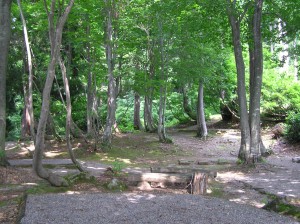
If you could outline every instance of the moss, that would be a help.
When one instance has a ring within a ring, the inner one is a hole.
[[[111,181],[107,182],[102,185],[105,189],[111,192],[122,192],[127,190],[128,188],[128,186],[123,181],[113,178]]]
[[[208,193],[209,196],[219,198],[224,198],[224,193],[223,188],[224,186],[220,183],[215,180],[210,180],[208,186],[209,186]]]
[[[68,187],[56,187],[49,184],[48,182],[44,181],[40,181],[37,186],[35,186],[26,190],[26,193],[29,194],[37,194],[54,193],[62,193],[67,191],[68,189]]]
[[[272,200],[266,204],[263,208],[264,209],[271,211],[273,211],[282,215],[290,216],[297,220],[298,221],[300,221],[300,208],[296,206],[286,203],[285,200],[274,195],[269,195],[269,198]]]

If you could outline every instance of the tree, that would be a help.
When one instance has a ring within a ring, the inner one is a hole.
[[[115,3],[114,0],[105,0],[106,20],[106,29],[105,33],[106,37],[105,40],[106,56],[108,73],[107,77],[108,81],[108,89],[107,96],[108,94],[107,104],[108,108],[107,113],[106,123],[102,139],[102,146],[104,150],[110,149],[112,141],[112,129],[116,119],[115,120],[116,106],[117,108],[116,99],[117,95],[116,94],[116,87],[114,75],[114,68],[113,35],[113,16]]]
[[[60,54],[59,53],[58,59],[62,74],[63,77],[64,87],[66,95],[66,108],[67,112],[66,123],[66,139],[68,151],[70,156],[73,163],[78,169],[78,170],[82,172],[84,171],[80,163],[77,161],[75,156],[73,152],[70,137],[70,133],[72,122],[72,109],[70,93],[69,82],[67,76],[66,68],[63,62]]]
[[[0,165],[5,166],[9,164],[6,157],[5,148],[6,123],[6,78],[8,58],[8,54],[10,38],[11,28],[10,23],[11,25],[11,6],[12,0],[2,0],[0,3],[0,47],[1,51],[0,58],[0,111]]]
[[[206,137],[208,133],[207,130],[207,128],[205,118],[204,106],[204,102],[203,97],[204,99],[203,88],[204,90],[203,81],[201,80],[199,81],[198,94],[198,103],[197,120],[197,136],[201,138],[203,137],[206,141]]]
[[[242,10],[239,14],[239,6],[237,2],[228,0],[227,3],[227,11],[230,25],[231,25],[234,50],[238,80],[238,95],[240,118],[241,140],[241,144],[239,152],[239,158],[245,162],[255,162],[256,158],[262,155],[261,145],[260,116],[260,99],[262,82],[263,56],[262,49],[261,30],[262,0],[255,0],[255,4],[251,1],[241,7]],[[253,45],[250,45],[250,54],[250,60],[252,60],[250,69],[251,73],[250,78],[250,110],[248,115],[245,80],[245,66],[242,49],[241,34],[241,23],[245,16],[248,10],[250,11],[251,21],[251,27],[250,32],[252,39],[248,40],[251,44],[253,40]],[[248,9],[253,7],[253,10]]]
[[[35,150],[33,160],[33,167],[38,176],[47,180],[54,186],[64,186],[68,184],[65,180],[58,176],[45,169],[42,164],[42,158],[45,145],[44,146],[45,136],[46,124],[49,113],[50,101],[50,95],[53,82],[55,75],[55,69],[59,56],[62,39],[62,34],[65,23],[74,3],[74,0],[70,0],[67,6],[64,11],[59,17],[56,22],[56,26],[54,28],[54,17],[56,9],[55,5],[56,1],[54,0],[51,1],[50,12],[48,6],[46,0],[44,0],[45,7],[48,17],[49,31],[49,35],[51,50],[51,55],[50,60],[47,71],[47,75],[45,84],[43,92],[43,98],[42,105],[38,127],[37,132],[35,146]]]
[[[34,127],[35,127],[34,123],[33,102],[33,92],[32,88],[33,82],[33,68],[32,61],[31,52],[28,35],[26,23],[26,21],[24,17],[22,8],[20,0],[17,0],[18,5],[20,12],[23,28],[24,38],[27,56],[28,69],[29,73],[28,80],[28,87],[24,87],[25,91],[25,110],[24,108],[25,114],[24,118],[28,124],[30,129],[30,133],[33,141],[35,142],[35,132]],[[30,119],[27,119],[27,113],[29,114],[28,118]]]
[[[143,127],[140,120],[140,95],[136,92],[135,91],[134,100],[134,129],[137,130],[142,130],[143,128]]]

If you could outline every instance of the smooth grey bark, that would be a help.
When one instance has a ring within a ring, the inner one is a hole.
[[[153,117],[152,109],[153,99],[153,86],[151,85],[146,87],[146,92],[144,100],[144,121],[145,131],[153,133],[157,130]],[[143,27],[142,25],[141,29],[144,30],[147,36],[147,55],[149,64],[146,67],[146,82],[150,82],[151,83],[154,77],[155,72],[154,59],[154,50],[153,52],[154,44],[152,40],[149,28]]]
[[[25,17],[24,17],[22,9],[20,0],[17,0],[18,5],[20,12],[22,22],[24,37],[25,44],[27,56],[28,72],[29,70],[28,81],[28,90],[26,91],[27,95],[26,97],[25,95],[26,101],[26,106],[25,104],[26,111],[26,113],[27,111],[29,116],[27,120],[29,124],[30,132],[33,141],[35,142],[35,131],[34,126],[35,128],[34,120],[33,101],[33,86],[32,88],[33,82],[33,70],[31,53],[27,29]]]
[[[47,71],[47,75],[45,84],[43,92],[43,96],[42,105],[38,127],[37,132],[35,146],[35,150],[33,158],[33,167],[38,176],[47,180],[54,186],[68,186],[67,182],[62,178],[52,173],[48,170],[43,167],[42,162],[44,147],[46,123],[49,112],[50,102],[50,95],[55,74],[55,68],[58,58],[60,50],[61,45],[63,28],[65,23],[74,3],[74,0],[70,0],[65,10],[57,20],[57,23],[55,29],[54,26],[55,0],[52,0],[50,9],[50,13],[48,9],[47,2],[44,0],[45,8],[47,12],[48,17],[49,29],[49,34],[51,45],[51,55],[50,60]]]
[[[134,106],[134,129],[137,130],[141,130],[143,129],[140,118],[140,95],[136,92],[135,91]]]
[[[67,112],[66,121],[66,139],[68,151],[71,159],[73,163],[78,169],[80,172],[84,172],[84,170],[79,162],[77,161],[72,148],[72,145],[70,137],[70,133],[72,122],[72,110],[71,99],[70,95],[69,82],[67,76],[66,68],[63,62],[60,53],[58,57],[60,67],[61,69],[62,75],[66,97],[66,108]]]
[[[116,86],[114,77],[113,54],[113,29],[112,24],[113,4],[113,0],[105,0],[107,17],[106,15],[106,19],[106,56],[108,71],[108,91],[107,96],[108,94],[107,109],[107,114],[106,123],[102,139],[102,147],[104,151],[108,150],[111,148],[112,138],[112,129],[115,123],[116,117],[115,119],[116,106],[117,108],[116,99]]]
[[[151,133],[155,132],[156,128],[154,124],[153,114],[152,113],[152,98],[149,93],[146,93],[150,95],[146,95],[145,97],[144,104],[144,123],[145,129],[147,132],[151,132]]]
[[[199,81],[198,94],[198,101],[197,126],[197,136],[201,138],[205,138],[203,139],[206,140],[207,134],[207,127],[205,119],[204,102],[204,93],[203,95],[204,90],[203,81]]]
[[[250,132],[249,119],[247,107],[246,89],[245,84],[245,65],[242,53],[242,47],[240,33],[240,20],[243,18],[237,18],[235,6],[235,1],[227,0],[227,12],[232,32],[233,43],[237,74],[237,87],[239,107],[240,117],[241,142],[238,157],[243,161],[248,161],[250,157]]]
[[[26,84],[23,84],[24,98],[24,106],[21,121],[21,139],[25,140],[26,139],[30,138],[31,134],[30,128],[31,124],[31,121],[29,113],[28,98],[27,89],[25,85]]]
[[[8,55],[10,39],[11,29],[11,6],[12,0],[2,0],[0,3],[0,47],[1,51],[0,56],[0,166],[4,166],[9,165],[6,157],[5,148],[6,121],[6,78],[8,59]]]
[[[160,37],[159,41],[161,65],[160,68],[160,93],[158,121],[158,128],[157,128],[160,143],[161,142],[167,142],[166,132],[165,127],[165,119],[166,99],[166,86],[165,82],[166,82],[165,68],[165,64],[164,45],[164,38],[162,28],[162,23],[160,20],[158,25],[159,29]]]
[[[91,67],[91,54],[90,43],[88,42],[86,47],[87,55],[87,61],[89,65],[88,77],[87,88],[87,134],[88,136],[92,136],[93,134],[93,106],[94,98],[93,77],[93,73]],[[90,27],[88,24],[86,33],[88,37],[90,34]]]
[[[261,138],[260,115],[260,103],[262,82],[263,68],[263,52],[261,36],[261,24],[262,10],[263,0],[256,0],[255,3],[253,16],[250,19],[249,25],[250,35],[251,36],[249,44],[250,71],[250,96],[249,117],[251,138],[250,145],[250,152],[257,158],[265,154],[266,150],[263,143]]]

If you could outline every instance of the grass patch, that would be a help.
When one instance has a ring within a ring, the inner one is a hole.
[[[38,194],[55,193],[61,193],[65,192],[70,188],[66,187],[56,187],[49,184],[48,182],[44,181],[40,181],[37,186],[32,187],[27,190],[26,191],[27,194]]]
[[[224,198],[224,194],[223,187],[222,185],[215,181],[211,181],[213,182],[209,183],[209,187],[210,185],[209,190],[210,192],[208,194],[209,196],[219,198]]]
[[[77,184],[84,183],[90,183],[96,186],[99,185],[99,184],[95,177],[87,175],[87,173],[82,172],[78,174],[68,175],[64,177],[70,186]]]
[[[300,221],[300,208],[296,206],[286,203],[283,199],[276,197],[278,196],[272,195],[270,196],[269,197],[274,200],[272,200],[266,204],[263,208],[264,209],[269,211],[273,211],[282,215],[284,215],[292,217],[298,221]]]

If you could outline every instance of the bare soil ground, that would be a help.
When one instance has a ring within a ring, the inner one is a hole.
[[[195,127],[191,126],[187,127],[183,126],[168,130],[169,135],[173,140],[174,144],[159,144],[156,134],[142,133],[136,133],[120,134],[115,136],[114,143],[117,147],[124,149],[135,149],[140,151],[140,155],[126,160],[131,160],[129,166],[140,166],[144,167],[155,166],[166,166],[172,164],[177,164],[179,159],[207,162],[213,162],[211,168],[218,170],[218,175],[216,179],[209,182],[208,195],[224,198],[231,201],[244,204],[249,204],[257,207],[261,207],[267,203],[268,197],[265,193],[253,188],[242,179],[246,175],[255,176],[260,172],[277,172],[274,164],[283,167],[289,167],[294,166],[298,169],[300,165],[291,162],[292,157],[300,156],[300,149],[299,145],[289,145],[283,140],[278,140],[272,139],[272,134],[269,129],[265,129],[263,133],[263,138],[265,146],[273,150],[275,154],[268,158],[268,163],[264,163],[251,168],[236,165],[240,136],[235,124],[231,125],[231,129],[224,129],[229,125],[222,123],[209,123],[210,130],[207,140],[202,140],[195,137]],[[33,189],[38,185],[42,184],[47,185],[47,183],[36,176],[30,167],[0,167],[0,223],[17,223],[18,217],[20,213],[20,203],[23,202],[22,198],[25,192],[29,189]],[[10,159],[16,159],[31,158],[33,147],[30,142],[7,143],[7,154]],[[48,141],[46,145],[45,158],[68,158],[65,142]],[[67,190],[77,192],[87,191],[90,192],[103,192],[108,191],[100,184],[91,183],[85,182],[78,182]],[[73,145],[75,149],[80,149],[80,157],[90,156],[94,156],[93,146],[87,144],[81,140],[73,140]],[[185,194],[187,189],[178,188],[160,189],[155,189],[161,193],[168,192]],[[97,177],[96,182],[100,183],[108,180],[112,177],[104,174]],[[164,152],[155,156],[148,156],[156,150]],[[137,189],[130,188],[129,190],[136,191]],[[293,202],[298,205],[299,201]],[[106,157],[104,153],[100,156]]]

